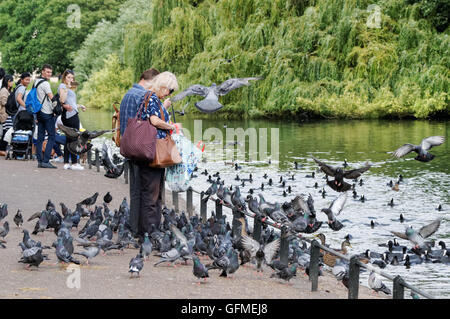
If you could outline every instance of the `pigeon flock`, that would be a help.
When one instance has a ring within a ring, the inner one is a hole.
[[[345,227],[339,219],[341,214],[345,214],[345,206],[351,189],[355,195],[359,177],[372,167],[367,163],[364,167],[346,171],[347,161],[341,167],[333,167],[313,158],[325,176],[328,186],[340,194],[329,206],[316,211],[313,195],[298,194],[290,201],[270,203],[263,195],[264,183],[259,187],[251,188],[245,197],[239,188],[254,181],[251,173],[247,179],[237,174],[235,179],[239,184],[233,183],[225,184],[218,171],[211,175],[206,169],[197,176],[204,175],[210,185],[202,194],[202,200],[219,200],[223,205],[232,209],[234,218],[230,222],[225,215],[216,216],[214,210],[206,221],[197,215],[187,217],[184,211],[179,214],[165,206],[162,212],[163,218],[159,227],[155,227],[142,238],[133,238],[129,222],[130,206],[125,197],[117,210],[109,208],[112,198],[110,191],[105,194],[101,205],[96,205],[100,194],[96,193],[78,202],[74,211],[61,202],[58,207],[49,199],[42,210],[31,215],[28,221],[37,220],[31,235],[37,235],[51,229],[56,236],[52,247],[44,246],[30,236],[29,230],[23,229],[23,240],[19,244],[21,251],[19,262],[25,264],[27,268],[38,267],[43,260],[51,260],[53,247],[59,263],[93,263],[97,255],[112,250],[137,249],[137,255],[130,260],[128,271],[131,277],[139,277],[150,255],[159,258],[152,267],[167,263],[174,267],[178,264],[191,265],[193,277],[200,283],[216,273],[221,277],[233,277],[241,267],[251,266],[259,276],[269,267],[272,272],[269,278],[281,279],[287,283],[296,275],[299,269],[309,276],[310,246],[299,234],[311,234],[320,239],[323,245],[327,245],[325,235],[319,231],[326,223],[317,220],[317,214],[322,213],[326,216],[328,227],[337,233]],[[439,230],[442,218],[417,228],[408,225],[404,233],[391,231],[393,235],[412,243],[413,247],[401,246],[395,237],[386,244],[380,244],[384,251],[378,252],[367,250],[358,255],[361,261],[383,268],[388,264],[408,267],[427,262],[450,264],[450,251],[442,240],[436,248],[435,242],[426,239]],[[320,265],[320,274],[324,266],[328,267],[337,280],[347,286],[349,262],[321,250]],[[6,218],[8,214],[7,204],[0,205],[0,221],[5,220],[0,227],[0,247],[5,250],[10,226]],[[368,282],[369,287],[377,292],[391,293],[375,272],[371,272]],[[288,264],[281,262],[280,254],[281,234],[276,228],[285,230],[288,237]],[[290,186],[298,182],[300,176],[291,173],[288,178],[279,177],[278,186],[288,193],[293,192]],[[432,137],[423,140],[418,152],[431,160],[435,156],[423,155],[423,151],[442,143],[443,139]],[[262,222],[259,240],[255,240],[254,233],[248,222],[249,217]],[[348,234],[337,251],[345,255],[353,237]],[[14,224],[20,229],[23,225],[22,213],[19,208],[13,219]],[[271,187],[276,187],[277,183],[266,172],[263,177]],[[404,156],[406,147],[411,148],[405,144],[393,156]],[[71,231],[75,227],[78,231],[78,236],[73,237]],[[106,158],[112,159],[110,153],[105,146]],[[319,178],[314,173],[303,178]],[[327,196],[324,188],[318,192],[323,196]],[[353,185],[346,183],[344,179],[353,180]],[[397,185],[404,181],[400,175]],[[233,164],[236,171],[240,169],[239,165]],[[328,176],[334,177],[334,181],[328,181]]]

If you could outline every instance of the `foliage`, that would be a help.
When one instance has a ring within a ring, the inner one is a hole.
[[[96,108],[109,109],[113,103],[120,102],[123,96],[133,83],[132,78],[132,72],[130,68],[126,68],[121,64],[117,55],[115,54],[111,54],[105,59],[103,68],[93,73],[85,83],[79,92],[80,99],[80,103],[92,108]]]
[[[70,58],[70,53],[78,49],[86,36],[97,23],[103,19],[112,20],[117,16],[118,6],[124,0],[74,0],[69,3],[65,0],[51,0],[47,1],[39,0],[34,1],[18,0],[5,0],[0,3],[0,49],[2,53],[2,65],[10,71],[35,71],[45,63],[52,64],[55,73],[61,72],[65,69],[74,67]],[[74,13],[69,10],[71,5],[76,5],[80,8],[79,23],[69,23]]]

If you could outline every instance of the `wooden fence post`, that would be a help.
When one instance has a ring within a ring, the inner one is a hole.
[[[280,252],[280,262],[288,267],[289,247],[288,232],[287,227],[283,225],[281,228],[281,233]]]
[[[193,192],[192,187],[189,186],[186,192],[186,209],[189,217],[191,217],[193,214]]]
[[[100,166],[99,151],[98,149],[95,149],[95,163],[97,170],[97,172],[100,172]]]
[[[179,213],[179,201],[178,192],[172,191],[172,204],[174,208],[176,213]]]
[[[253,231],[253,239],[254,239],[259,242],[261,238],[262,229],[262,225],[261,216],[255,216],[254,220]]]
[[[403,278],[399,275],[398,275],[394,278],[393,283],[393,299],[404,299],[404,288],[403,284],[404,282]]]
[[[319,266],[320,248],[318,245],[319,243],[315,240],[314,239],[311,243],[311,250],[309,268],[309,276],[311,283],[311,291],[314,291],[313,292],[318,290],[318,284]]]
[[[206,202],[203,198],[204,194],[203,190],[200,195],[200,215],[203,223],[206,222],[207,216],[207,200]]]
[[[359,258],[355,255],[350,258],[349,271],[348,293],[348,299],[358,299],[359,287],[359,281],[360,267],[358,263],[357,264],[358,259]]]
[[[223,214],[223,207],[221,203],[221,201],[220,199],[216,199],[215,202],[215,210],[216,218],[217,220],[221,218],[222,218]]]
[[[130,172],[129,160],[125,160],[124,165],[124,174],[125,184],[128,184],[129,182],[129,170]]]
[[[87,157],[88,165],[89,169],[92,169],[92,152],[90,148],[87,152]]]

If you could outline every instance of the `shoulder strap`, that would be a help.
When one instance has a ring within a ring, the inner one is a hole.
[[[139,118],[142,113],[142,109],[144,105],[145,107],[145,111],[147,111],[148,106],[150,98],[153,93],[152,91],[149,91],[145,93],[144,98],[136,114],[136,118]]]
[[[33,88],[36,88],[37,91],[37,89],[42,83],[46,81],[46,80],[42,78],[38,78],[35,82],[33,86]],[[47,98],[49,102],[50,100],[50,99],[46,93],[44,99]],[[36,84],[36,82],[38,79],[42,79],[41,80],[40,82]],[[43,102],[44,101],[40,102],[43,103]]]

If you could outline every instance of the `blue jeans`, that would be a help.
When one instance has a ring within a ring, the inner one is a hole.
[[[47,114],[40,111],[37,113],[38,129],[38,135],[36,149],[37,147],[37,158],[38,162],[48,163],[50,158],[52,149],[55,142],[55,118],[53,114]],[[42,147],[46,131],[48,135],[48,140],[46,146],[44,154],[42,154]]]
[[[55,136],[55,142],[53,148],[58,157],[59,157],[63,156],[63,152],[61,150],[61,145],[65,145],[66,141],[66,136],[57,134]]]

